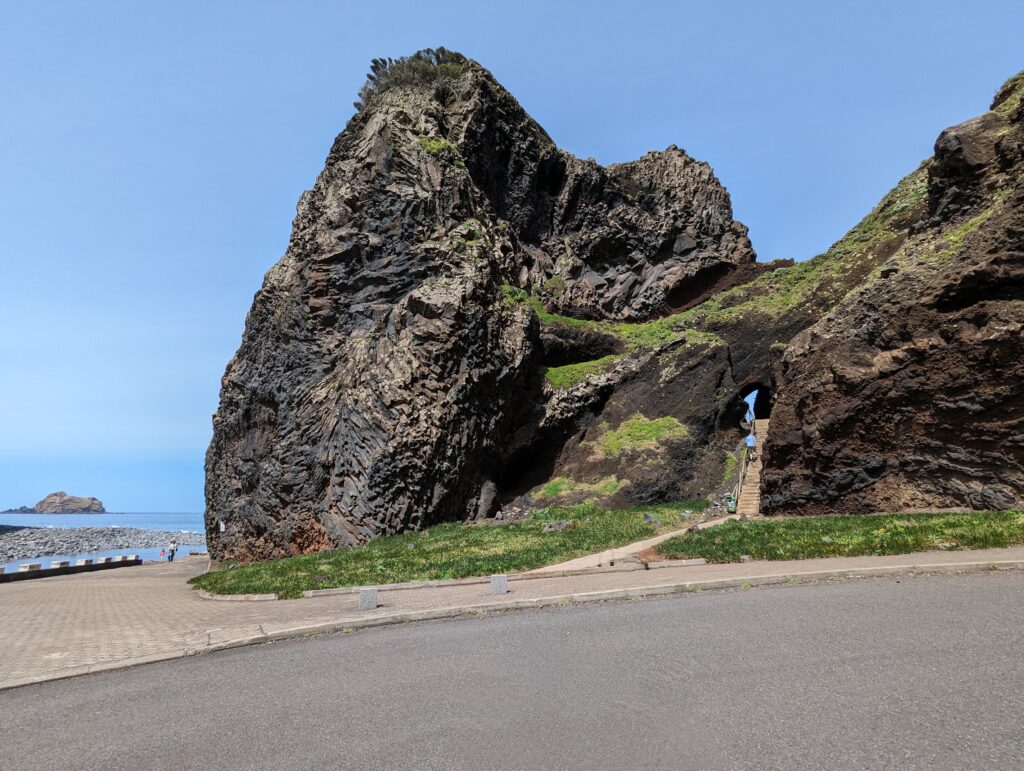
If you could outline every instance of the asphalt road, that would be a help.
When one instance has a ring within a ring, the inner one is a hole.
[[[1024,768],[1024,573],[859,580],[830,584],[701,593],[661,599],[548,609],[378,629],[269,644],[0,692],[0,768],[618,768],[994,768]]]

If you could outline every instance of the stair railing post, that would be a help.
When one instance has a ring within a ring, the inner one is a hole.
[[[747,449],[745,445],[741,453],[742,460],[740,466],[739,476],[737,482],[735,490],[735,499],[738,503],[744,480],[748,464],[748,458]]]

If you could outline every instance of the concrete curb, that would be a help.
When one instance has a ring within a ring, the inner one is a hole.
[[[187,648],[176,654],[159,654],[82,667],[71,668],[51,676],[41,676],[0,683],[0,691],[29,685],[130,668],[138,665],[170,660],[286,639],[422,621],[481,615],[491,612],[558,606],[565,604],[660,596],[709,590],[803,583],[838,578],[871,577],[947,573],[973,573],[997,570],[1024,570],[1024,559],[1011,560],[989,560],[930,564],[926,562],[895,565],[816,571],[793,571],[765,576],[751,576],[687,581],[661,585],[639,586],[588,592],[565,593],[538,598],[494,600],[449,607],[395,613],[366,618],[350,617],[312,625],[302,625],[195,648]]]
[[[73,565],[69,561],[57,562],[51,561],[50,567],[43,568],[39,562],[36,569],[7,573],[0,567],[0,583],[38,579],[114,569],[125,567],[142,565],[144,561],[135,555],[126,555],[113,558],[104,558],[108,561],[87,559],[79,560]]]
[[[212,594],[200,588],[196,588],[195,590],[200,598],[206,600],[228,602],[255,602],[272,601],[281,599],[276,593],[254,594],[224,595],[220,595]]]

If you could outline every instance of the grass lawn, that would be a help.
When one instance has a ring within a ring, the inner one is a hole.
[[[505,524],[440,524],[421,532],[381,537],[363,546],[246,565],[224,565],[222,570],[195,577],[190,582],[208,591],[221,594],[276,593],[283,597],[299,597],[304,590],[337,587],[371,585],[434,579],[450,579],[529,570],[630,543],[686,525],[686,511],[696,513],[707,507],[706,502],[697,501],[606,511],[589,502],[567,507],[552,506],[535,511],[526,519]],[[543,532],[545,523],[572,519],[573,525],[560,531]],[[646,513],[660,521],[660,526],[645,520]]]
[[[1005,547],[1024,543],[1024,512],[1018,511],[973,513],[812,517],[771,520],[729,521],[720,525],[670,539],[657,546],[659,553],[670,558],[703,558],[716,563],[739,562],[742,554],[764,560],[787,560],[837,556],[888,555],[940,549],[959,549]]]

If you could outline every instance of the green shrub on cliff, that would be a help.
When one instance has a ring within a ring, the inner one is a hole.
[[[423,49],[409,56],[396,58],[374,58],[365,83],[360,89],[357,100],[353,105],[358,110],[363,110],[374,98],[392,87],[406,85],[442,85],[459,76],[467,60],[462,54],[441,47],[436,49]]]
[[[421,147],[429,154],[459,167],[464,167],[465,164],[456,146],[450,141],[440,138],[420,137],[418,141]]]

